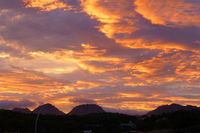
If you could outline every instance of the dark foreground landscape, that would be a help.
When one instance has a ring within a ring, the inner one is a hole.
[[[200,133],[200,112],[197,107],[188,106],[194,109],[190,109],[174,110],[175,108],[182,107],[186,108],[186,106],[172,105],[168,106],[162,106],[151,112],[146,115],[140,116],[133,116],[116,113],[101,113],[82,115],[72,115],[68,114],[64,115],[50,115],[40,114],[38,121],[37,133]],[[0,110],[0,133],[35,133],[35,124],[38,114],[32,113],[25,113],[13,111],[5,110]],[[164,112],[162,113],[158,111]],[[171,112],[168,111],[171,110]]]

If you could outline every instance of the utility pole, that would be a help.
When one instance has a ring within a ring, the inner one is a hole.
[[[38,113],[35,121],[35,133],[37,133],[38,129],[38,122],[40,114],[41,113]]]

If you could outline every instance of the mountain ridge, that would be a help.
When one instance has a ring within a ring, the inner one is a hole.
[[[33,112],[27,108],[15,108],[13,109],[12,110],[12,111],[17,112],[29,114]]]
[[[83,105],[79,105],[73,108],[68,114],[71,115],[84,115],[96,113],[105,113],[105,110],[104,112],[103,108],[96,104],[81,104]]]
[[[15,108],[11,111],[25,113],[31,113],[38,114],[38,113],[46,115],[85,115],[95,113],[100,113],[111,112],[115,112],[111,110],[110,111],[105,108],[102,107],[96,104],[82,104],[74,107],[70,112],[66,113],[65,113],[61,111],[53,105],[48,103],[39,106],[32,111],[27,108]],[[183,106],[183,105],[172,103],[174,104],[164,105],[160,106],[153,110],[146,113],[145,115],[161,115],[165,113],[172,113],[178,111],[185,110],[187,111],[196,110],[200,111],[200,107],[189,105]],[[135,114],[130,114],[133,115]],[[119,111],[118,113],[120,113]],[[141,113],[140,115],[142,115]]]
[[[147,113],[147,115],[161,115],[165,113],[173,113],[173,112],[185,110],[185,111],[198,110],[200,111],[200,107],[189,105],[184,106],[182,105],[173,103],[173,104],[168,105],[164,105],[160,106],[153,110]]]
[[[32,111],[32,112],[36,114],[51,115],[65,115],[65,113],[61,111],[57,108],[51,104],[47,103],[48,104],[41,105]]]

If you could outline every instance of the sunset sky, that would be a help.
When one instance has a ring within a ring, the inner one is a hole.
[[[27,107],[32,109],[43,103],[52,103],[66,113],[73,107],[80,104],[91,103],[96,103],[104,107],[120,110],[145,111],[151,110],[161,105],[175,103],[186,105],[190,104],[200,106],[200,0],[0,0],[0,108]]]

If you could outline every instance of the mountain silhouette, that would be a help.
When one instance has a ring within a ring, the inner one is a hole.
[[[178,111],[184,110],[188,111],[195,110],[199,110],[200,112],[200,108],[195,106],[191,106],[191,105],[184,106],[177,104],[172,104],[170,105],[166,105],[160,106],[154,110],[147,113],[147,115],[160,115],[164,113],[172,113]]]
[[[46,115],[65,115],[65,113],[61,111],[54,106],[50,104],[45,104],[43,105],[42,105],[38,107],[34,110],[33,109],[33,113],[37,113],[38,115],[38,113]]]
[[[70,113],[69,111],[69,115],[84,115],[98,113],[102,113],[106,112],[102,109],[103,108],[98,105],[94,104],[84,104],[82,105],[81,105],[74,107],[71,111]]]
[[[15,108],[11,111],[24,113],[29,114],[33,112],[27,108]]]

